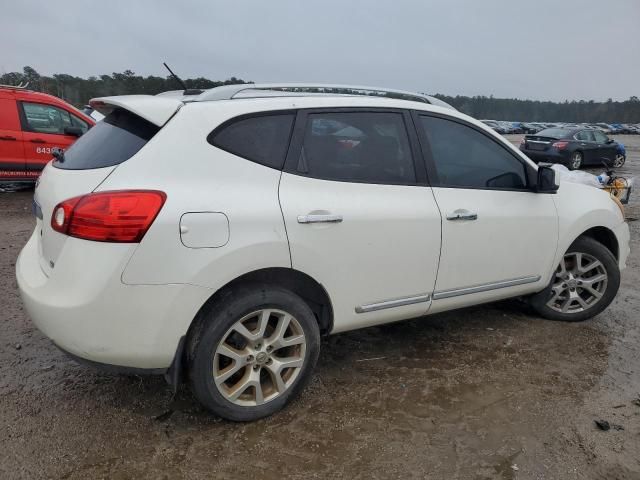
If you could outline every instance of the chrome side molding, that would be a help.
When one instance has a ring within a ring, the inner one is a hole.
[[[421,294],[418,295],[389,300],[358,306],[354,309],[356,313],[366,313],[391,308],[419,303],[427,302],[431,299],[429,294]]]
[[[433,296],[433,300],[437,300],[470,294],[477,293],[515,286],[531,283],[536,283],[542,278],[539,276],[528,276],[507,280],[485,284],[466,287],[439,291],[434,292]]]

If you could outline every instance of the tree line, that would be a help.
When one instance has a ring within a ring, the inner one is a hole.
[[[121,73],[114,72],[110,75],[91,76],[87,78],[83,78],[66,74],[55,74],[51,76],[40,75],[36,70],[26,65],[21,72],[11,72],[0,75],[0,84],[7,85],[13,85],[28,84],[28,89],[54,95],[78,107],[84,106],[91,98],[115,95],[138,94],[147,94],[154,95],[165,91],[181,89],[181,85],[172,77],[151,76],[143,77],[128,69]],[[235,77],[222,81],[213,81],[199,76],[199,78],[183,79],[188,88],[198,89],[206,89],[224,85],[250,83]]]
[[[608,123],[640,123],[640,100],[636,95],[624,101],[614,101],[609,98],[606,102],[584,101],[585,100],[559,102],[498,98],[482,96],[469,97],[465,96],[451,96],[436,94],[434,96],[450,104],[459,110],[478,119],[490,119],[532,122],[539,121],[543,122]]]
[[[459,110],[476,118],[521,121],[574,122],[583,123],[603,122],[636,123],[640,122],[640,100],[636,95],[624,101],[614,101],[609,98],[606,102],[584,101],[585,100],[559,102],[498,98],[491,96],[454,96],[435,94],[434,96],[450,104]],[[57,96],[78,107],[85,105],[93,97],[130,94],[156,94],[164,91],[180,89],[180,85],[172,76],[140,76],[129,70],[119,73],[115,72],[110,75],[91,76],[87,78],[83,78],[66,74],[40,75],[33,67],[25,66],[22,72],[11,72],[0,75],[0,84],[11,85],[28,84],[28,88]],[[205,89],[223,85],[253,83],[234,77],[221,81],[199,77],[183,79],[187,87]]]

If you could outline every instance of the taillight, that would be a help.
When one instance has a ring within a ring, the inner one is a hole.
[[[565,141],[557,141],[552,144],[552,148],[553,147],[559,150],[565,149],[568,146],[569,142]]]
[[[166,199],[166,194],[160,191],[146,190],[128,190],[124,191],[109,191],[93,193],[69,199],[62,202],[55,207],[52,214],[51,225],[54,230],[70,236],[89,240],[107,242],[140,242],[155,219]]]

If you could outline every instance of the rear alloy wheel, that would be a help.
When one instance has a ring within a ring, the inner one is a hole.
[[[576,170],[580,168],[582,164],[583,160],[583,156],[582,152],[578,151],[575,151],[571,156],[571,158],[569,164],[569,169],[572,170]]]
[[[626,159],[625,155],[621,154],[616,154],[616,156],[613,162],[613,166],[614,168],[618,168],[622,167],[625,163]]]
[[[256,406],[264,404],[285,393],[295,381],[301,371],[305,356],[306,342],[304,332],[298,321],[288,313],[275,309],[262,309],[251,313],[238,320],[226,333],[216,349],[213,362],[213,375],[215,384],[222,396],[231,403],[241,406]]]
[[[620,280],[620,274],[617,262],[612,253],[603,245],[589,237],[582,237],[577,240],[571,246],[560,262],[548,287],[531,298],[531,303],[534,309],[545,318],[568,321],[581,321],[592,317],[603,311],[612,301],[618,291]]]
[[[235,290],[209,312],[208,318],[198,338],[192,339],[190,369],[192,388],[197,398],[212,412],[226,419],[237,421],[249,421],[267,416],[283,408],[303,387],[309,378],[317,360],[319,351],[319,328],[314,315],[306,303],[290,291],[277,287],[255,285]]]

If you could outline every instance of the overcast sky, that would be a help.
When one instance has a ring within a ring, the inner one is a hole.
[[[166,75],[161,62],[166,61],[180,76],[224,79],[234,76],[257,82],[304,81],[382,86],[433,93],[559,100],[570,99],[623,99],[640,94],[640,0],[363,0],[244,0],[238,1],[162,0],[73,0],[51,1],[20,0],[3,2],[0,18],[0,73],[19,71],[27,64],[43,74],[66,73],[79,76],[97,75],[130,69],[141,75]]]

